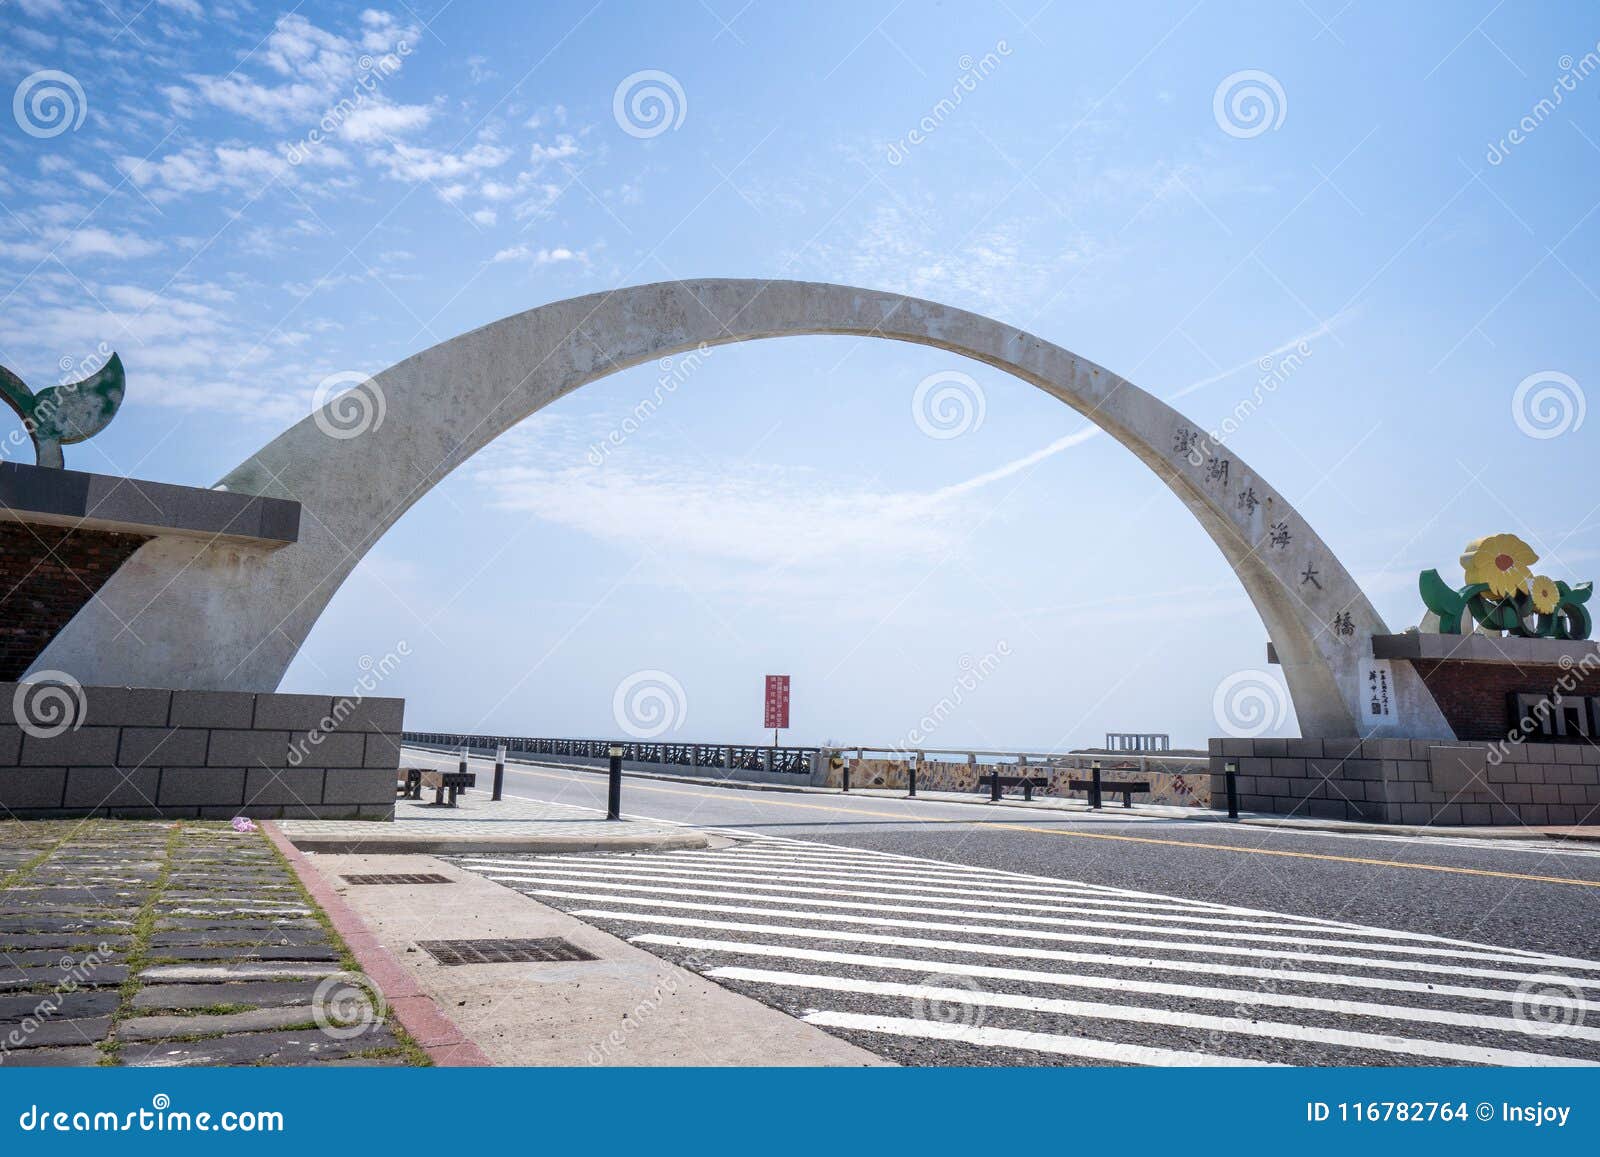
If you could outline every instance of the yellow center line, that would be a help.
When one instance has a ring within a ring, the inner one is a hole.
[[[903,823],[959,824],[1015,832],[1026,832],[1066,837],[1149,844],[1244,854],[1284,857],[1534,882],[1600,888],[1600,881],[1385,859],[1230,845],[1217,843],[1042,827],[985,820],[939,819],[874,810],[862,807],[842,807],[826,804],[764,799],[759,801],[761,806],[787,807],[890,819]],[[634,783],[629,790],[726,800],[719,793],[677,788],[650,786]],[[571,776],[518,769],[519,773],[571,782]],[[967,806],[946,801],[924,801],[933,804],[946,803],[950,806]]]

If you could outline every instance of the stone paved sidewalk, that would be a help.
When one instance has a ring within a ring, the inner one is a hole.
[[[393,822],[298,820],[275,821],[277,828],[302,850],[350,854],[415,852],[426,854],[496,850],[543,851],[663,850],[707,847],[706,836],[683,825],[626,819],[610,822],[594,809],[513,797],[494,802],[482,790],[461,795],[456,808],[434,806],[426,790],[423,801],[398,800]]]
[[[349,1064],[388,1065],[424,1063],[421,1052],[385,1022],[381,996],[354,970],[344,946],[323,926],[292,873],[261,832],[239,833],[226,824],[99,821],[0,822],[0,1066]]]

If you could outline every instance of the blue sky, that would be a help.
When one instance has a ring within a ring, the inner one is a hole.
[[[1397,631],[1418,621],[1417,571],[1453,568],[1468,539],[1509,530],[1531,542],[1554,578],[1590,579],[1600,567],[1600,499],[1592,482],[1598,417],[1578,421],[1600,373],[1593,338],[1600,312],[1600,20],[1589,6],[1298,4],[779,3],[288,5],[187,0],[0,0],[0,70],[14,110],[0,125],[0,362],[39,385],[114,347],[128,366],[129,399],[110,430],[66,455],[77,468],[208,486],[310,407],[328,376],[370,373],[467,329],[549,301],[626,284],[699,276],[798,277],[910,292],[1005,319],[1117,371],[1212,429],[1255,393],[1265,398],[1228,442],[1302,509]],[[1235,672],[1265,669],[1263,627],[1209,538],[1148,470],[1062,405],[1021,382],[941,352],[868,339],[814,338],[725,346],[677,374],[661,408],[602,456],[591,450],[660,387],[657,366],[614,375],[540,412],[439,486],[383,540],[335,599],[285,683],[285,690],[345,691],[370,659],[407,652],[383,690],[407,697],[409,725],[563,735],[614,734],[616,691],[659,671],[677,687],[668,738],[758,739],[762,674],[793,675],[794,740],[965,745],[1043,750],[1094,742],[1107,730],[1162,730],[1191,745],[1218,733],[1213,694]],[[957,437],[916,410],[919,383],[952,373]],[[625,79],[649,70],[669,107],[629,104]],[[943,700],[959,701],[931,733],[919,721]],[[1554,409],[1527,412],[1543,388]]]

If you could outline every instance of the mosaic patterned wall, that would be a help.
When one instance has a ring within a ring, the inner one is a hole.
[[[1102,774],[1105,783],[1125,779],[1150,783],[1151,794],[1135,796],[1136,802],[1205,808],[1210,806],[1210,779],[1205,765],[1166,764],[1166,771],[1159,760],[1150,759],[1143,774],[1135,763],[1123,761],[1103,761]],[[929,761],[922,764],[918,773],[918,791],[976,792],[987,791],[987,777],[997,765]],[[875,759],[849,759],[852,788],[907,788],[908,764],[905,760]],[[1068,790],[1067,783],[1073,779],[1088,779],[1088,769],[1029,767],[1029,774],[1050,780],[1037,794],[1083,799],[1087,793]],[[829,768],[825,785],[842,787],[842,770]],[[1016,764],[998,764],[1002,776],[1020,774]],[[1020,789],[1007,789],[1012,794]]]

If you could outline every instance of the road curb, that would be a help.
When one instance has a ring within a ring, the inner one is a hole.
[[[371,836],[315,835],[282,837],[301,851],[325,854],[403,854],[436,855],[486,853],[566,854],[684,850],[700,850],[710,846],[709,838],[701,833],[687,830],[683,832],[587,837],[537,835],[523,836],[485,835],[433,836],[429,835],[409,836],[387,835]]]
[[[363,974],[377,986],[391,1012],[417,1044],[436,1065],[452,1067],[491,1067],[492,1062],[430,998],[307,858],[272,821],[263,821],[260,826],[270,841],[287,860],[301,882],[325,914],[362,969]]]

